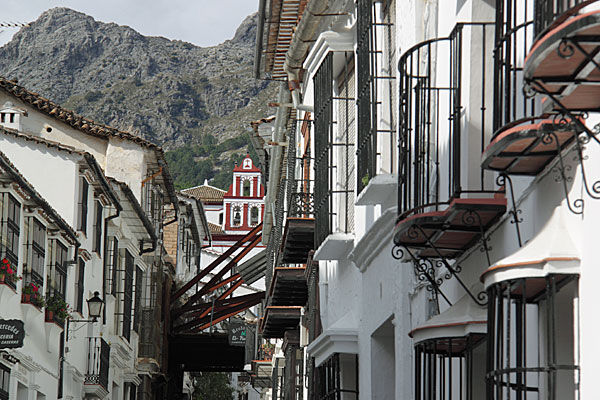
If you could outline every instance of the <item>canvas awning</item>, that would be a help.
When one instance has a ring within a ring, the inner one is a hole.
[[[433,317],[410,332],[409,336],[413,338],[416,344],[427,340],[457,337],[466,337],[472,334],[486,334],[487,312],[486,308],[478,305],[466,294],[452,306],[441,313]]]
[[[579,252],[572,235],[577,229],[577,219],[573,216],[571,223],[567,226],[567,216],[563,206],[558,206],[544,226],[533,239],[513,254],[495,263],[484,272],[481,278],[486,289],[493,284],[505,281],[522,278],[542,278],[552,274],[580,274],[580,259]]]

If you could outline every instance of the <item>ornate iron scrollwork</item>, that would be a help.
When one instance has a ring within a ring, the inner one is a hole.
[[[517,208],[512,180],[509,175],[505,173],[501,173],[496,180],[496,185],[501,186],[508,187],[510,193],[512,205],[512,209],[508,210],[511,217],[510,223],[515,225],[519,247],[522,247],[522,241],[520,229],[520,224],[524,220],[519,216],[522,212],[522,210]]]
[[[292,193],[291,198],[291,208],[289,216],[294,217],[310,217],[314,215],[314,197],[312,193],[304,193]]]

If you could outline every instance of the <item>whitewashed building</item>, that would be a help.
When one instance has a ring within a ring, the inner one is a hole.
[[[256,362],[252,373],[256,387],[262,389],[264,398],[291,399],[594,399],[594,377],[597,373],[593,308],[595,304],[592,231],[599,205],[595,173],[598,151],[595,125],[598,121],[596,39],[600,6],[594,1],[370,1],[317,0],[305,2],[260,1],[256,67],[257,77],[281,80],[276,118],[259,124],[271,127],[271,146],[263,146],[269,157],[263,238],[267,246],[267,294],[261,328],[262,337],[280,341],[271,363]],[[303,271],[304,281],[291,279],[296,270]],[[274,360],[285,357],[283,370]],[[293,297],[291,288],[306,295]]]
[[[175,262],[168,266],[162,238],[163,206],[169,203],[174,211],[178,206],[162,150],[151,143],[125,132],[119,131],[84,118],[5,79],[0,79],[0,103],[4,104],[0,116],[1,124],[0,147],[37,189],[77,233],[79,244],[64,264],[56,268],[48,261],[48,273],[57,269],[57,283],[53,286],[45,283],[46,299],[55,297],[61,287],[61,295],[75,310],[61,327],[54,323],[60,362],[56,371],[58,381],[50,388],[19,382],[10,392],[10,399],[30,398],[37,392],[50,398],[164,398],[167,387],[161,377],[167,370],[165,346],[165,336],[168,329],[163,285],[168,288],[175,274]],[[103,314],[97,322],[89,321],[86,302],[96,293],[104,302]],[[54,254],[63,247],[55,246],[47,250]],[[46,311],[45,320],[57,319]]]

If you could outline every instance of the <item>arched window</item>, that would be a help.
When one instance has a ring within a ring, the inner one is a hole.
[[[250,186],[250,180],[245,180],[243,183],[243,195],[244,197],[248,197],[251,195]]]
[[[253,207],[251,208],[250,217],[250,224],[253,226],[258,224],[259,212],[259,208],[257,207]]]
[[[233,226],[240,226],[241,224],[241,207],[239,206],[234,206],[233,211]]]

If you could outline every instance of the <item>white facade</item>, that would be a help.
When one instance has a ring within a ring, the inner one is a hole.
[[[535,43],[534,26],[550,22],[573,5],[564,6],[545,22],[534,20],[544,13],[533,1],[313,1],[299,17],[291,41],[276,29],[285,29],[270,5],[260,3],[268,21],[257,46],[267,54],[256,62],[268,75],[289,81],[281,88],[272,141],[289,140],[286,151],[264,147],[271,154],[265,221],[277,235],[277,207],[281,207],[288,220],[293,216],[285,204],[290,196],[298,195],[303,181],[314,181],[315,259],[318,261],[318,287],[308,283],[309,299],[299,324],[300,345],[308,353],[302,394],[286,392],[285,398],[326,398],[326,394],[338,391],[342,399],[595,398],[593,225],[598,205],[591,175],[599,155],[596,141],[590,133],[598,119],[594,112],[581,116],[573,104],[585,102],[571,91],[562,91],[554,101],[544,94],[528,62],[536,65],[533,57],[553,57],[539,40],[557,40],[563,47],[575,27],[596,17],[598,5],[571,10],[572,20],[559,18]],[[304,160],[307,146],[314,163],[309,170],[295,163],[296,192],[278,193],[282,175],[287,181],[290,169],[280,167],[281,158]],[[541,161],[515,147],[528,134],[535,143],[555,143]],[[523,72],[533,74],[532,85],[537,92],[530,100],[523,97]],[[319,383],[309,365],[314,361],[318,374],[339,374],[339,382]],[[266,251],[288,251],[282,242],[290,231]],[[305,120],[313,121],[309,136],[301,130]],[[571,54],[557,59],[568,69]],[[306,71],[301,80],[295,74],[300,65]],[[557,27],[563,21],[567,33],[562,37]],[[281,58],[268,55],[279,50],[287,55]],[[513,144],[508,150],[497,150],[503,143]],[[561,114],[557,100],[569,110]],[[563,118],[564,127],[550,121]],[[590,61],[586,71],[597,71]]]
[[[2,80],[3,89],[0,94],[5,114],[0,137],[0,147],[25,177],[77,233],[78,246],[70,248],[67,259],[60,263],[65,269],[41,287],[47,300],[60,295],[74,309],[67,322],[53,323],[53,316],[45,312],[29,313],[32,319],[26,315],[0,313],[0,317],[24,319],[27,333],[36,335],[46,332],[44,337],[35,338],[35,343],[45,343],[47,351],[38,350],[26,339],[25,347],[12,352],[25,365],[31,357],[29,371],[11,365],[9,399],[44,398],[154,398],[161,395],[151,390],[150,385],[157,371],[163,368],[160,352],[164,327],[157,323],[163,316],[161,288],[163,279],[162,244],[162,208],[164,202],[172,202],[174,194],[161,150],[152,144],[109,127],[98,125],[33,94],[9,81]],[[53,265],[57,246],[52,240],[39,274],[44,278],[62,269]],[[104,303],[103,314],[97,322],[89,322],[87,301],[97,293]],[[15,310],[36,308],[24,303],[16,294],[9,299],[16,302]],[[37,364],[36,357],[47,352],[50,361]],[[50,379],[36,373],[45,369],[52,372]],[[49,230],[49,240],[54,234],[54,227]],[[17,285],[16,290],[19,294],[23,287]]]

